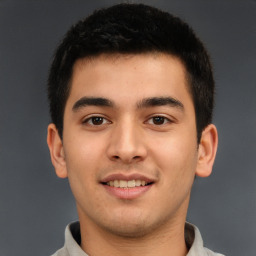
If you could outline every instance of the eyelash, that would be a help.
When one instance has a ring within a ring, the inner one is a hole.
[[[91,126],[99,126],[111,123],[109,120],[104,117],[100,116],[92,116],[87,118],[81,123],[86,124],[87,124]],[[173,123],[171,122],[173,121],[166,117],[161,115],[157,115],[157,116],[150,117],[145,123],[149,123],[150,125],[154,125],[159,126],[164,125],[168,123]],[[154,123],[154,121],[160,121],[160,123]],[[98,124],[94,123],[94,121],[99,122]]]
[[[155,115],[157,116],[154,116],[148,119],[147,123],[153,124],[151,125],[154,125],[159,126],[164,125],[168,123],[172,123],[172,120],[164,116],[160,115]],[[160,120],[164,122],[159,124],[154,123],[154,119],[157,119],[156,118],[160,119]],[[150,123],[150,119],[151,120],[153,121]]]
[[[99,126],[109,123],[111,123],[109,120],[104,117],[100,116],[93,116],[89,117],[82,121],[83,124],[87,124],[91,126]],[[93,119],[99,119],[103,121],[103,123],[95,124],[93,123]]]

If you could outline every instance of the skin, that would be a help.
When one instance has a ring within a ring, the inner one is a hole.
[[[191,189],[195,175],[207,178],[211,173],[217,147],[217,134],[216,127],[211,124],[204,129],[199,146],[197,142],[196,127],[194,106],[188,88],[185,69],[180,60],[170,55],[158,54],[142,54],[140,55],[103,55],[90,60],[78,60],[74,66],[70,94],[67,101],[64,114],[64,122],[63,139],[62,141],[54,124],[50,124],[48,128],[48,142],[52,161],[58,176],[62,178],[68,177],[76,202],[81,227],[82,249],[92,256],[105,255],[173,255],[179,256],[188,254],[184,239],[184,227]],[[109,193],[101,182],[104,178],[113,174],[129,175],[134,174],[144,175],[154,181],[147,191],[132,199],[123,199]],[[83,97],[103,98],[108,100],[109,106],[80,104]],[[150,99],[155,97],[173,99],[177,104],[164,104],[157,106],[144,104],[146,99]]]

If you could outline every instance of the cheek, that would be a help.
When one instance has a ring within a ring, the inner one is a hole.
[[[88,189],[96,184],[97,180],[97,171],[101,162],[103,158],[103,145],[96,139],[90,138],[87,136],[80,136],[77,138],[72,138],[65,141],[64,146],[64,150],[68,175],[70,182],[71,187],[73,185],[79,189]]]
[[[73,139],[69,141],[66,141],[65,149],[66,162],[68,174],[69,183],[74,196],[78,205],[83,208],[87,209],[91,207],[91,199],[94,198],[96,203],[100,201],[97,190],[98,182],[97,177],[97,173],[100,167],[101,159],[103,158],[101,148],[100,149],[101,144],[96,142],[97,140],[88,139],[84,140],[80,138],[81,139],[77,140]]]
[[[104,147],[102,141],[98,137],[92,136],[85,136],[82,132],[80,136],[78,133],[76,137],[74,137],[68,138],[64,143],[64,151],[66,159],[67,164],[73,169],[74,165],[76,170],[78,170],[81,168],[91,169],[91,165],[95,165],[99,160],[100,156],[102,155],[103,147]]]
[[[190,136],[183,133],[182,136],[169,136],[160,140],[160,139],[154,143],[155,147],[151,151],[154,158],[158,167],[161,171],[162,175],[166,176],[169,181],[169,185],[173,180],[178,186],[178,183],[184,183],[193,181],[195,173],[197,161],[197,147],[196,140],[194,140],[194,136]]]

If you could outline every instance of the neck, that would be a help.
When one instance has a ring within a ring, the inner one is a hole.
[[[99,256],[107,255],[116,256],[138,256],[145,255],[149,256],[162,255],[166,255],[185,256],[187,253],[187,249],[184,237],[184,226],[185,220],[169,223],[165,223],[160,227],[149,234],[135,238],[118,236],[96,226],[88,220],[84,222],[80,220],[81,234],[81,247],[88,255]]]

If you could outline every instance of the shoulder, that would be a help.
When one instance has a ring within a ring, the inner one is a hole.
[[[68,252],[65,247],[64,247],[60,249],[50,256],[70,256]]]
[[[87,256],[87,254],[81,249],[80,244],[79,246],[81,240],[80,235],[80,226],[79,222],[75,222],[68,225],[65,230],[65,243],[63,247],[57,251],[52,255],[50,256],[70,256],[74,255],[81,256]]]
[[[217,253],[216,253],[212,251],[207,248],[204,248],[205,252],[205,255],[208,256],[225,256],[223,254]]]

